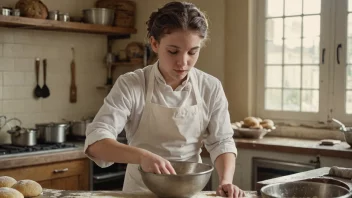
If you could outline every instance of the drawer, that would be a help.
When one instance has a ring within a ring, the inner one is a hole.
[[[41,181],[53,179],[60,178],[68,177],[76,175],[89,174],[89,162],[86,158],[82,160],[78,160],[63,162],[47,164],[17,168],[1,170],[0,173],[1,176],[9,176],[15,178],[16,180],[29,179],[37,181]]]

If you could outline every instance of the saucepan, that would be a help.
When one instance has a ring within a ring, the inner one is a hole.
[[[273,184],[265,186],[261,189],[261,194],[263,198],[270,198],[293,197],[300,197],[321,198],[349,198],[352,194],[349,190],[343,187],[336,185],[332,184],[322,183],[303,181],[298,181],[296,182],[290,182]]]
[[[38,129],[39,133],[39,138],[41,142],[50,143],[64,143],[66,140],[66,136],[68,132],[68,129],[70,125],[67,123],[57,123],[51,122],[53,123],[46,123],[36,124],[36,128]]]
[[[6,131],[11,135],[11,141],[12,145],[21,146],[32,146],[36,145],[37,141],[37,129],[25,128],[18,126],[14,126],[16,127],[12,127],[10,130]]]

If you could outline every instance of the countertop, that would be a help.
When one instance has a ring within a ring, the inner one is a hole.
[[[308,140],[268,136],[260,139],[235,138],[235,141],[238,148],[271,151],[277,151],[285,153],[290,153],[310,155],[315,155],[335,157],[339,158],[352,159],[352,148],[345,142],[331,146],[320,145],[320,141],[316,140]],[[0,169],[14,168],[35,165],[65,161],[87,158],[83,151],[83,142],[69,142],[75,144],[76,148],[59,149],[55,150],[35,152],[22,154],[13,154],[0,156]],[[203,148],[202,157],[208,157],[209,153]]]
[[[44,189],[43,195],[42,195],[37,198],[92,198],[157,198],[157,196],[151,193],[124,193],[120,191],[66,191],[62,190]],[[214,197],[218,197],[220,196],[216,196],[215,192],[211,191],[203,191],[192,197],[193,198],[201,198]],[[251,198],[258,198],[257,193],[253,191],[246,191],[246,197]]]
[[[269,136],[262,139],[255,139],[235,138],[236,144],[238,148],[249,149],[263,150],[270,151],[277,151],[285,153],[290,153],[310,155],[317,155],[335,157],[339,158],[352,159],[352,150],[351,146],[344,142],[339,143],[332,146],[321,145],[319,140],[310,140],[289,138],[277,137],[273,137]]]

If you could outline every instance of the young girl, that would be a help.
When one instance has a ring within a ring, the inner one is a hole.
[[[123,191],[132,191],[147,190],[137,169],[139,164],[144,171],[160,174],[176,174],[169,160],[182,161],[201,162],[200,154],[202,145],[204,144],[218,173],[220,185],[217,190],[217,195],[232,197],[244,197],[244,192],[232,184],[235,166],[237,151],[233,138],[233,131],[231,127],[228,109],[228,104],[220,81],[214,77],[199,70],[194,67],[198,59],[201,48],[207,37],[208,24],[205,16],[196,6],[190,3],[178,2],[171,2],[151,14],[147,25],[148,37],[153,51],[158,54],[158,61],[153,65],[123,75],[119,77],[93,122],[86,130],[85,153],[100,166],[105,168],[113,163],[128,163],[124,184]],[[128,145],[123,144],[116,141],[117,136],[125,128]]]

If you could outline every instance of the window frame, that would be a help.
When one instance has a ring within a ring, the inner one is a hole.
[[[326,123],[331,120],[332,114],[331,110],[334,104],[332,95],[333,91],[332,74],[331,70],[332,68],[331,63],[334,58],[334,53],[330,52],[334,43],[330,38],[333,33],[333,21],[331,7],[334,3],[329,0],[321,0],[321,19],[321,23],[320,42],[319,79],[319,112],[315,113],[305,112],[279,111],[265,110],[265,24],[266,1],[258,1],[256,6],[257,10],[255,18],[256,18],[256,46],[256,77],[255,81],[256,89],[256,115],[260,117],[274,119],[274,120],[283,121],[289,120],[299,123]],[[325,50],[324,63],[322,63],[322,52],[324,48]]]

